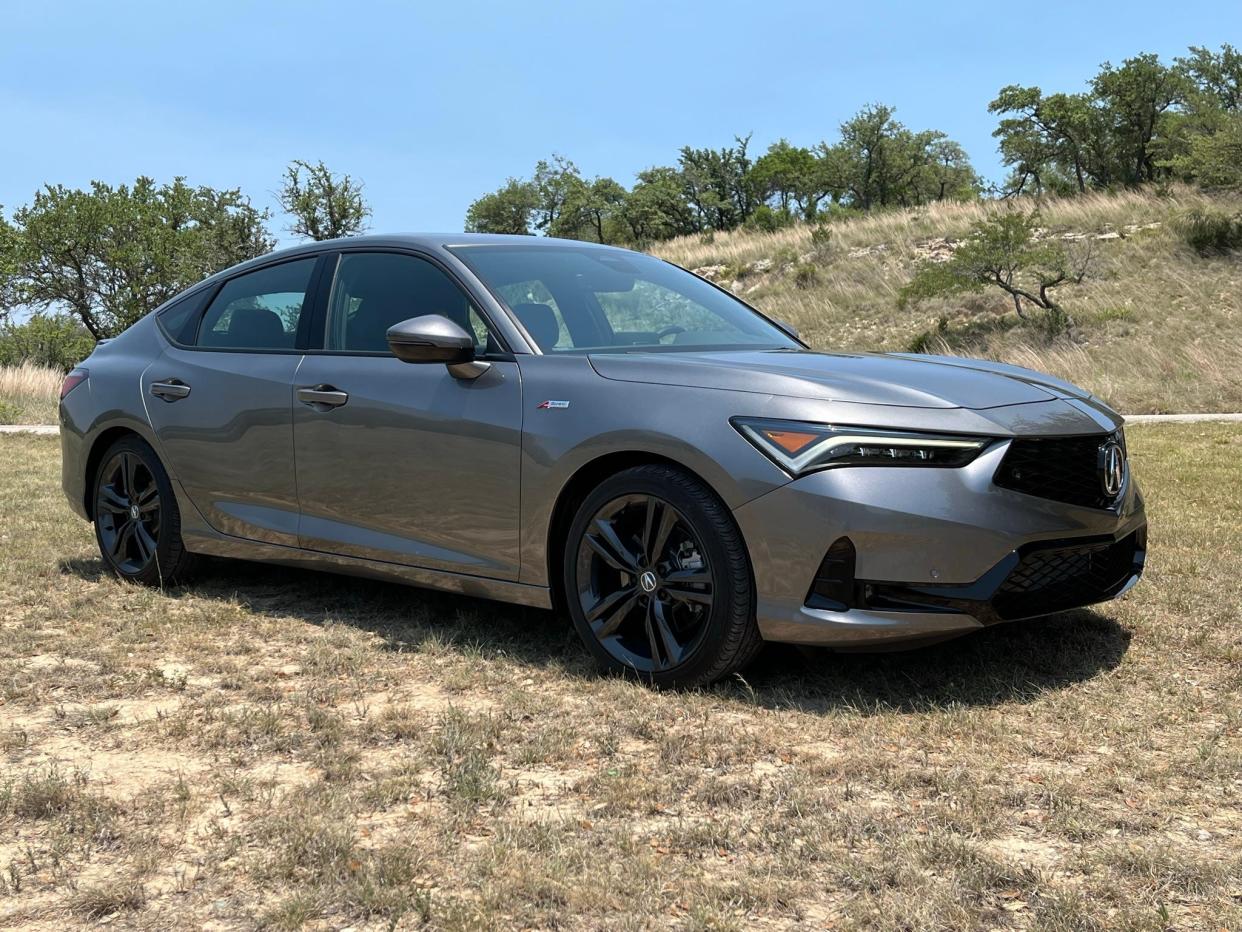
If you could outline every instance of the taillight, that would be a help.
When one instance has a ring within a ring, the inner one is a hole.
[[[81,368],[74,368],[64,376],[60,390],[60,399],[64,399],[72,390],[88,378],[88,370]]]

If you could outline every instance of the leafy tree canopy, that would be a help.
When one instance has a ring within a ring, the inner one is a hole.
[[[113,336],[174,295],[219,270],[270,251],[275,245],[266,228],[268,212],[256,210],[239,191],[192,187],[181,178],[160,186],[148,177],[139,177],[132,186],[92,182],[89,191],[50,185],[37,192],[32,203],[14,212],[12,225],[6,225],[9,303],[75,315],[95,339]]]
[[[1078,191],[1140,185],[1171,178],[1198,180],[1201,174],[1218,180],[1233,174],[1213,167],[1231,149],[1230,134],[1237,131],[1233,119],[1242,104],[1242,54],[1226,43],[1218,51],[1192,46],[1189,55],[1165,66],[1154,53],[1127,58],[1119,67],[1105,63],[1081,93],[1044,93],[1040,88],[1012,85],[1002,89],[988,109],[1002,117],[995,132],[1003,159],[1012,170],[1005,193]],[[1207,140],[1223,132],[1223,138],[1216,143]]]
[[[538,195],[534,185],[511,177],[501,188],[494,192],[484,195],[473,202],[467,210],[466,219],[466,229],[471,232],[505,234],[531,235],[532,216],[537,205]]]
[[[348,175],[334,175],[322,161],[312,164],[302,160],[294,160],[286,168],[279,198],[282,209],[293,217],[290,232],[317,241],[352,236],[364,232],[371,212],[363,197],[361,184]]]

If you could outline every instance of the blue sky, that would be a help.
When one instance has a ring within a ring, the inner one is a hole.
[[[672,163],[681,144],[724,146],[735,133],[753,132],[756,154],[781,135],[806,146],[835,136],[838,124],[869,101],[890,102],[908,127],[941,129],[966,147],[980,172],[1000,178],[987,102],[1008,82],[1077,91],[1102,62],[1154,50],[1169,60],[1190,45],[1242,44],[1242,2],[1040,2],[1038,20],[1013,22],[1014,3],[674,2],[365,2],[66,3],[47,1],[7,5],[0,41],[0,202],[8,214],[46,181],[81,187],[94,178],[119,183],[141,174],[245,190],[258,205],[272,207],[283,166],[292,158],[320,159],[365,181],[375,231],[460,230],[469,201],[556,151],[572,157],[588,175],[610,174],[628,185],[642,167]]]

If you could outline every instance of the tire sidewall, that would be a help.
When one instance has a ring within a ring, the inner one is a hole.
[[[731,626],[741,623],[754,624],[753,586],[748,557],[741,536],[726,506],[697,479],[671,467],[636,467],[611,476],[589,493],[578,507],[567,534],[562,555],[562,594],[575,628],[596,661],[607,672],[634,676],[660,687],[705,683],[718,665]],[[589,522],[604,505],[619,497],[636,494],[652,495],[675,507],[690,524],[707,557],[712,576],[713,605],[702,636],[689,657],[674,668],[649,673],[637,670],[613,657],[596,637],[585,617],[578,593],[577,567],[579,546]],[[745,587],[736,587],[733,573],[744,573]],[[689,491],[692,486],[701,494],[697,497]],[[740,599],[738,588],[745,590]]]

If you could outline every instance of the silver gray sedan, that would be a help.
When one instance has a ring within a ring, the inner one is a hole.
[[[419,235],[357,238],[298,247],[245,263],[203,281],[100,347],[64,383],[60,408],[64,489],[75,511],[94,524],[103,561],[119,577],[154,586],[183,579],[199,553],[242,558],[398,581],[566,612],[602,667],[665,684],[700,685],[739,670],[766,640],[862,649],[928,642],[1117,597],[1139,579],[1147,546],[1144,506],[1128,465],[1122,419],[1089,393],[1050,376],[996,363],[915,355],[813,352],[786,326],[687,271],[649,256],[615,248],[527,237]]]

